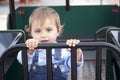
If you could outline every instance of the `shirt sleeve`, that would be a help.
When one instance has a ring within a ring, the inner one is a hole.
[[[32,59],[34,54],[34,51],[32,55],[27,54],[28,56],[28,68],[29,70],[32,63]],[[22,51],[19,51],[17,57],[18,62],[21,64],[22,64]]]
[[[23,51],[19,51],[17,56],[17,60],[20,61],[18,62],[22,64],[22,53],[21,52]]]
[[[64,65],[69,69],[71,69],[71,53],[65,49],[63,49],[61,53],[62,53],[62,59],[64,59]],[[83,57],[83,53],[82,56],[82,60],[78,62],[77,63],[77,68],[80,69],[78,68],[82,67],[84,59]]]

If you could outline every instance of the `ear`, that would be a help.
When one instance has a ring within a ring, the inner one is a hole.
[[[60,33],[59,31],[57,34],[57,38],[60,34]]]

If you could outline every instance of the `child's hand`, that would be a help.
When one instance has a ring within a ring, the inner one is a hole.
[[[75,47],[76,45],[77,44],[81,41],[77,39],[70,39],[66,41],[66,43],[67,45]]]
[[[80,43],[80,40],[76,39],[69,39],[71,40],[67,40],[66,43],[67,45],[75,47],[76,45]],[[82,52],[80,48],[77,48],[77,61],[81,61],[82,59]],[[70,49],[72,48],[67,48],[68,51],[72,50]]]
[[[25,40],[27,41],[25,42],[27,47],[31,50],[37,47],[39,42],[38,40],[34,39],[27,39],[29,40]]]

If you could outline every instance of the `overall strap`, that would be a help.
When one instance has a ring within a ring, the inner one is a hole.
[[[61,58],[61,49],[60,48],[56,48],[55,51],[54,57],[56,60],[60,60]]]
[[[33,57],[32,64],[36,64],[38,61],[38,56],[39,50],[35,50],[35,53]]]
[[[54,58],[57,60],[61,60],[61,49],[57,48],[55,50]],[[38,56],[40,55],[38,55],[40,51],[39,50],[35,50],[35,53],[33,57],[32,64],[37,64],[38,62]]]

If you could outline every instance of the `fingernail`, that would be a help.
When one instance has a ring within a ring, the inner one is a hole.
[[[75,47],[75,45],[72,46]]]

